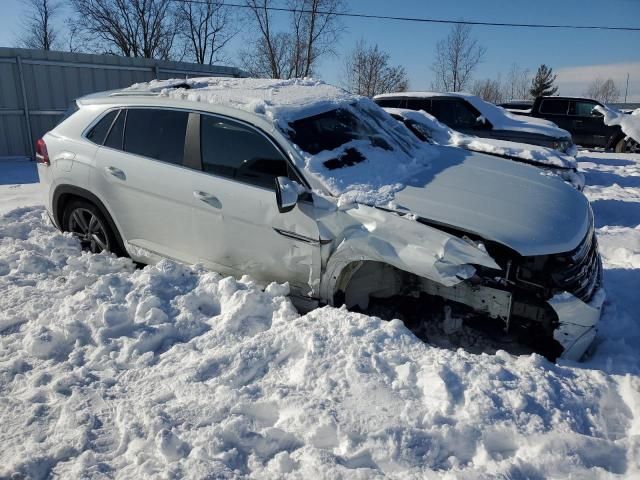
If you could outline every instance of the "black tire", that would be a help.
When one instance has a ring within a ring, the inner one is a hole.
[[[640,153],[640,144],[632,139],[627,137],[627,138],[623,137],[616,142],[614,149],[615,153]]]
[[[70,201],[63,211],[62,230],[68,232],[72,233],[80,240],[83,249],[95,253],[99,253],[103,251],[111,252],[119,256],[126,256],[121,239],[117,231],[112,228],[110,223],[96,206],[88,201],[80,199]]]

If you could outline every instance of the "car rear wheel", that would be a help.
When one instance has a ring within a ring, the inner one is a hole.
[[[109,224],[96,206],[87,201],[81,200],[74,200],[65,208],[63,218],[63,230],[71,233],[79,239],[83,249],[95,253],[100,253],[104,251],[122,254],[119,239],[110,227]]]

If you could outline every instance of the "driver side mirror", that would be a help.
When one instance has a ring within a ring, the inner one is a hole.
[[[279,212],[284,213],[291,211],[296,205],[300,197],[300,193],[304,188],[296,182],[286,177],[276,177],[275,182],[276,199]]]
[[[603,117],[603,114],[599,111],[594,108],[591,111],[591,115],[597,117]]]

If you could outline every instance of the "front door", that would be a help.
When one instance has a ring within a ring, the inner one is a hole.
[[[254,127],[219,116],[201,114],[200,119],[200,154],[202,171],[193,183],[194,252],[204,264],[216,268],[231,269],[237,276],[247,274],[264,286],[271,281],[290,282],[292,293],[310,297],[317,296],[320,261],[319,233],[311,201],[301,201],[291,212],[283,213],[278,212],[274,187],[276,177],[285,176],[300,181],[287,163],[283,154],[268,137]]]

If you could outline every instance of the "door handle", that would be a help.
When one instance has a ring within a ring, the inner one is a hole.
[[[199,191],[194,191],[193,194],[195,198],[208,204],[218,209],[222,208],[222,204],[216,196],[205,192]]]
[[[106,167],[105,166],[105,171],[111,175],[118,178],[122,180],[126,180],[126,177],[125,172],[115,167],[110,166]]]

